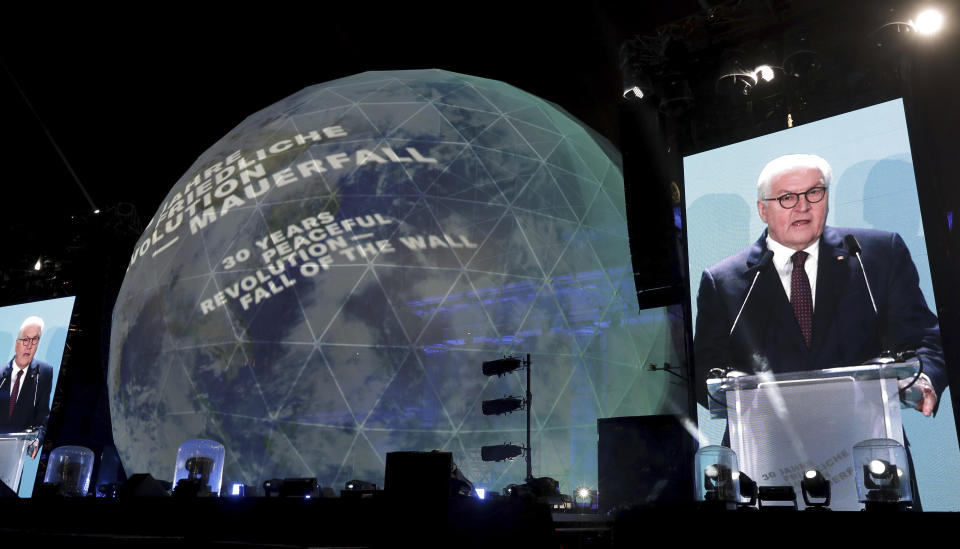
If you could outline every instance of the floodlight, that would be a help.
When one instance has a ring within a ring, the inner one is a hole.
[[[38,258],[38,259],[34,265],[33,268],[37,271],[41,270],[42,266],[42,258]]]
[[[524,403],[522,399],[514,396],[504,398],[484,401],[482,403],[482,413],[485,415],[498,415],[512,412],[523,408]]]
[[[927,9],[920,13],[913,22],[913,26],[918,33],[925,35],[932,35],[942,29],[944,19],[942,14],[938,11],[933,9]]]
[[[500,376],[520,368],[523,364],[520,358],[514,357],[503,357],[505,358],[488,361],[482,363],[482,370],[484,375],[491,376],[495,375]]]
[[[523,447],[510,444],[486,446],[481,447],[481,459],[486,462],[511,460],[523,454]]]

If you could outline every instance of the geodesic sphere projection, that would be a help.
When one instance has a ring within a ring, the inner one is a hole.
[[[524,393],[525,373],[486,378],[480,363],[509,354],[533,356],[533,474],[556,478],[568,489],[573,481],[596,485],[596,418],[632,414],[660,393],[656,383],[641,384],[641,366],[664,352],[662,313],[638,314],[630,265],[621,173],[611,148],[554,105],[500,82],[436,70],[367,73],[312,86],[251,116],[203,154],[171,190],[135,248],[114,312],[109,373],[109,390],[115,441],[127,471],[173,478],[177,447],[188,439],[213,439],[227,447],[223,482],[256,484],[273,477],[315,477],[338,490],[350,478],[382,483],[387,451],[440,449],[450,451],[466,476],[478,485],[498,489],[525,476],[524,462],[486,463],[480,460],[481,445],[524,443],[525,413],[483,416],[480,401]]]

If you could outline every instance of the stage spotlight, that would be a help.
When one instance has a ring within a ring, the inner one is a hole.
[[[739,508],[752,508],[757,504],[758,490],[758,485],[753,479],[741,471],[739,474],[740,496],[741,501],[737,503]],[[746,502],[742,501],[746,498]]]
[[[764,64],[764,65],[757,66],[753,72],[754,79],[757,81],[763,80],[769,82],[774,79],[775,75],[773,68],[768,65]]]
[[[377,484],[370,482],[355,479],[345,482],[345,490],[360,491],[374,491],[378,489]]]
[[[483,401],[482,404],[482,411],[483,415],[498,415],[512,412],[523,408],[524,403],[522,399],[518,397],[511,396],[505,398]]]
[[[482,362],[482,370],[484,375],[491,376],[496,375],[501,376],[518,369],[524,365],[520,358],[516,357],[503,357],[505,358]]]
[[[475,492],[477,496],[478,499],[483,500],[485,499],[486,494],[486,490],[483,488],[475,488]]]
[[[510,444],[486,446],[481,447],[481,459],[486,462],[511,460],[523,454],[523,447]]]
[[[38,258],[38,259],[34,265],[33,268],[37,271],[41,270],[42,266],[42,258]]]
[[[932,9],[927,9],[919,14],[912,23],[917,32],[924,35],[931,35],[937,33],[943,27],[943,16],[939,11]]]
[[[47,496],[80,497],[86,496],[94,463],[94,454],[90,449],[79,446],[63,446],[55,449],[50,455],[43,484],[37,490],[37,494]]]
[[[378,486],[374,483],[356,479],[346,481],[343,489],[340,494],[342,498],[352,498],[356,499],[373,498],[378,491]]]
[[[689,81],[686,77],[685,73],[679,71],[675,71],[670,73],[665,74],[658,84],[657,92],[661,99],[659,106],[660,111],[671,116],[679,116],[685,113],[691,109],[694,103],[694,97]]]
[[[831,483],[817,469],[810,469],[804,473],[801,483],[802,496],[807,508],[813,510],[817,509],[828,510],[831,496]],[[821,499],[823,501],[817,502],[812,502],[811,498]]]
[[[912,493],[909,480],[910,475],[906,451],[898,441],[889,439],[871,439],[854,445],[853,450],[858,490],[859,501],[864,504],[867,511],[878,510],[907,510],[912,504]]]
[[[740,498],[739,468],[736,454],[730,448],[714,445],[701,447],[696,453],[694,466],[696,497],[697,501],[702,502],[709,508],[719,508],[734,509]]]
[[[653,92],[653,85],[651,79],[640,65],[625,58],[621,65],[621,74],[623,86],[623,99],[640,101]]]
[[[173,494],[179,497],[215,497],[219,495],[221,489],[225,451],[223,445],[215,441],[200,439],[188,440],[181,445],[178,451],[173,483],[174,487]]]
[[[704,470],[704,484],[706,491],[706,501],[735,501],[735,493],[733,481],[734,480],[733,473],[729,467],[721,464],[714,464],[707,466]]]
[[[596,499],[597,492],[586,486],[581,486],[574,491],[574,502],[577,507],[592,509],[598,500]]]
[[[637,86],[633,86],[631,87],[625,88],[622,95],[624,99],[642,99],[645,95],[641,88]]]

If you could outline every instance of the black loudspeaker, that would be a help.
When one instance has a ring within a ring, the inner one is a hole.
[[[118,498],[135,497],[170,497],[169,487],[160,481],[156,480],[152,475],[145,473],[141,473],[133,475],[117,489],[116,494]]]
[[[449,498],[451,473],[453,465],[452,454],[448,452],[387,452],[384,488],[387,495],[392,498],[399,497],[405,500],[411,499],[445,504]]]
[[[693,468],[695,448],[694,438],[686,431],[676,416],[660,415],[598,419],[599,446],[598,451],[598,490],[599,508],[602,513],[623,507],[692,501],[694,495]]]

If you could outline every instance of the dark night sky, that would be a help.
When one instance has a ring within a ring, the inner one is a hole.
[[[452,12],[449,4],[431,9],[406,6],[272,11],[262,13],[234,8],[224,15],[183,16],[167,13],[118,14],[113,12],[58,13],[52,21],[38,14],[20,19],[20,27],[2,38],[0,54],[8,72],[0,75],[0,101],[3,124],[3,175],[10,199],[5,226],[42,221],[54,244],[66,217],[90,210],[86,199],[19,92],[18,84],[96,205],[102,209],[126,201],[136,206],[143,221],[151,217],[165,193],[198,156],[248,115],[307,86],[367,70],[441,68],[505,81],[559,104],[609,138],[616,141],[617,54],[627,27],[609,12],[586,3],[583,8],[569,8],[554,16],[544,16],[536,10],[486,6],[488,13]]]

